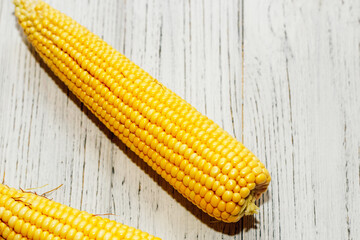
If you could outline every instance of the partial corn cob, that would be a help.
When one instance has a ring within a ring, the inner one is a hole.
[[[143,239],[150,240],[160,240],[160,239],[132,227],[129,227],[111,220],[69,207],[35,194],[14,189],[0,183],[0,237],[9,240],[24,240],[28,239],[47,240],[87,240],[91,239],[108,240],[118,240],[122,239],[135,240]]]
[[[86,106],[116,135],[132,150],[186,198],[213,217],[226,222],[237,222],[242,216],[255,213],[257,208],[254,202],[266,190],[271,178],[264,166],[248,149],[217,125],[128,59],[88,30],[64,14],[54,9],[42,1],[15,0],[15,13],[29,40],[45,62],[51,69]]]

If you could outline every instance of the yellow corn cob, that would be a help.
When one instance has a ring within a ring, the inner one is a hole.
[[[271,178],[264,166],[248,149],[184,100],[168,89],[139,67],[88,30],[64,14],[59,12],[40,0],[15,0],[15,13],[29,40],[45,62],[51,69],[86,106],[116,135],[132,150],[185,197],[211,216],[226,222],[237,222],[242,216],[255,213],[257,208],[254,202],[266,190]]]
[[[0,183],[0,237],[9,240],[23,240],[27,239],[50,240],[87,240],[91,239],[112,240],[118,240],[122,239],[135,240],[143,239],[152,240],[160,240],[160,239],[134,228],[123,225],[114,221],[84,212],[61,204],[50,200],[44,197],[31,193],[20,191],[6,186]]]

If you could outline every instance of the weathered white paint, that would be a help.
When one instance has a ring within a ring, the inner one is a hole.
[[[248,217],[235,224],[220,223],[203,213],[176,192],[118,140],[85,108],[47,68],[24,39],[15,20],[11,1],[0,2],[0,122],[0,174],[5,173],[5,183],[14,187],[28,188],[49,185],[35,191],[45,192],[59,185],[65,184],[51,195],[54,200],[93,213],[114,213],[110,218],[151,233],[164,239],[354,239],[360,236],[360,165],[360,33],[359,29],[360,5],[359,1],[260,1],[200,1],[120,0],[93,1],[51,0],[51,4],[89,28],[223,127],[255,152],[269,168],[273,179],[268,192],[260,199],[260,213],[254,217]]]
[[[360,148],[360,7],[360,1],[246,1],[244,7],[244,30],[245,68],[244,130],[245,144],[257,152],[272,172],[272,183],[268,193],[261,201],[266,203],[259,213],[260,221],[270,224],[261,224],[259,229],[250,231],[251,238],[278,239],[357,239],[360,235],[360,211],[358,207],[360,200],[359,176]]]

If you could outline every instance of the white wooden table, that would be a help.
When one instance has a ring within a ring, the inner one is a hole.
[[[260,206],[259,215],[247,217],[235,224],[220,223],[202,212],[185,199],[110,133],[66,88],[49,70],[25,40],[14,17],[14,8],[10,0],[0,0],[0,174],[5,173],[5,183],[11,186],[26,188],[48,185],[35,191],[41,193],[64,184],[50,196],[56,201],[93,213],[114,213],[110,218],[167,239],[359,239],[360,233],[360,0],[301,1],[274,0],[230,1],[95,0],[91,1],[52,0],[48,2],[86,26],[191,103],[200,111],[214,120],[258,155],[268,168],[272,176],[272,182],[267,193],[257,202]]]

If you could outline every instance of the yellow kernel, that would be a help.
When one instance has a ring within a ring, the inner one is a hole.
[[[231,179],[230,180],[229,179],[225,185],[225,187],[227,190],[231,190],[230,191],[234,189],[236,185],[236,181],[235,181]]]
[[[262,173],[257,176],[256,177],[256,184],[262,184],[266,182],[266,175],[263,173]]]
[[[184,153],[184,157],[187,159],[189,159],[193,152],[194,151],[190,148],[187,148]]]
[[[206,160],[205,159],[201,159],[200,155],[199,157],[200,161],[199,160],[198,167],[199,169],[203,170],[205,163],[206,165]]]
[[[217,208],[214,208],[213,213],[214,216],[216,217],[220,217],[221,213]]]
[[[211,168],[210,175],[212,177],[216,177],[220,172],[220,168],[216,166],[214,166]]]
[[[203,158],[206,158],[207,156],[211,151],[209,148],[205,148],[202,152],[202,154],[201,154]]]
[[[242,199],[240,193],[234,193],[232,199],[233,202],[237,203],[238,202]]]
[[[177,141],[175,145],[174,144],[174,149],[173,149],[175,153],[179,153],[180,148],[182,144],[181,142]]]
[[[239,184],[241,187],[245,187],[247,185],[247,181],[243,178],[242,177],[239,181]]]
[[[202,160],[201,156],[197,155],[195,159],[194,160],[193,164],[196,166],[198,166],[199,170],[200,169],[199,165],[201,160]]]
[[[204,197],[205,201],[209,203],[214,195],[214,192],[210,190],[208,190]]]
[[[177,176],[177,180],[182,181],[185,175],[183,171],[178,171],[176,178]]]
[[[173,164],[169,163],[167,163],[165,169],[165,170],[169,175],[171,173],[173,166]]]
[[[247,176],[246,174],[245,180],[248,182],[246,183],[254,183],[255,181],[255,174],[251,172],[251,174],[250,172]]]
[[[55,229],[59,223],[59,221],[55,219],[54,219],[50,222],[48,230],[51,232],[54,232]]]
[[[236,185],[233,190],[234,193],[236,193],[240,192],[241,187],[239,186],[241,185]]]
[[[244,177],[251,172],[251,168],[247,166],[248,167],[243,168],[240,172],[240,176],[243,177]]]
[[[68,232],[71,228],[69,225],[64,225],[61,229],[60,233],[60,237],[65,238],[66,238],[66,236]]]
[[[32,239],[36,240],[40,240],[40,236],[42,232],[41,229],[37,229],[34,231],[33,238]]]
[[[194,179],[196,174],[198,171],[199,170],[195,167],[192,167],[190,171],[189,176],[193,179]]]
[[[219,181],[215,181],[213,184],[212,189],[214,191],[216,191],[220,185],[220,182]]]
[[[240,171],[244,168],[246,167],[246,163],[244,161],[240,162],[240,163],[236,165],[236,168]]]
[[[217,153],[215,153],[210,159],[210,161],[212,165],[216,165],[220,159],[220,157],[221,155]]]
[[[215,195],[213,195],[211,199],[210,203],[215,209],[217,207],[220,201],[221,200],[219,196]]]
[[[207,174],[203,174],[200,179],[200,183],[201,185],[205,185],[206,181],[208,177],[208,175]]]
[[[19,212],[18,214],[19,218],[23,219],[24,217],[25,219],[25,215],[29,209],[28,207],[23,207]]]
[[[182,142],[179,142],[181,145],[179,149],[179,154],[182,155],[184,154],[188,147],[186,146],[188,145],[182,144],[180,143]]]
[[[222,196],[223,195],[225,191],[225,187],[221,185],[221,186],[218,187],[215,193],[217,194],[215,195]]]
[[[66,236],[66,239],[69,240],[74,239],[75,234],[77,233],[75,229],[73,228],[69,230]]]
[[[234,179],[235,179],[239,176],[239,172],[236,168],[232,168],[228,174],[229,178]]]
[[[7,222],[9,223],[7,223],[10,228],[14,228],[15,225],[18,220],[18,217],[17,216],[14,216],[10,217],[9,221]]]
[[[21,205],[23,204],[17,203],[17,205],[16,203],[12,209],[13,214],[17,215],[23,206]]]
[[[237,155],[233,152],[229,152],[226,157],[229,159],[232,159]],[[228,146],[229,150],[230,149],[232,148]]]
[[[248,150],[244,148],[240,153],[240,157],[243,158],[244,158],[248,155],[249,151]]]
[[[194,190],[196,182],[195,180],[190,180],[189,184],[189,188],[190,190]]]
[[[189,147],[193,147],[193,145],[196,139],[194,136],[190,136],[187,140],[187,142],[186,142]]]
[[[230,213],[235,209],[236,205],[234,202],[229,202],[227,203],[226,204],[226,209],[225,207],[226,212]]]
[[[50,224],[52,220],[52,218],[48,217],[46,217],[42,223],[42,224],[41,228],[46,231],[49,229]]]
[[[229,178],[227,175],[222,175],[219,180],[220,182],[220,184],[224,185],[228,182]]]
[[[201,195],[196,195],[194,199],[195,203],[199,205],[202,199],[200,196]]]
[[[240,194],[242,198],[246,198],[250,193],[250,192],[249,188],[245,187],[243,187],[242,189],[241,187]]]
[[[250,154],[244,158],[244,160],[247,164],[254,158],[250,156]]]
[[[74,237],[73,239],[76,240],[82,240],[84,236],[85,235],[81,232],[77,232]]]
[[[251,161],[247,164],[251,169],[252,167],[252,169],[258,166],[258,161],[254,160],[253,160]]]
[[[1,218],[3,222],[8,222],[9,220],[12,216],[12,215],[11,211],[7,210],[5,210],[2,216],[2,218]]]
[[[198,194],[200,191],[202,187],[200,183],[196,183],[194,186],[194,192]]]
[[[203,168],[203,172],[207,174],[209,174],[212,168],[212,167],[211,163],[207,162],[206,162]]]
[[[203,209],[205,209],[207,205],[207,203],[203,198],[200,202],[200,207]]]
[[[229,218],[230,214],[226,212],[222,212],[221,214],[221,218],[225,220]]]
[[[27,236],[29,239],[34,239],[33,235],[34,236],[35,235],[35,231],[37,230],[36,226],[32,225],[31,225],[28,231]]]
[[[176,177],[177,174],[179,170],[179,168],[175,166],[173,166],[171,170],[171,175],[172,177]]]
[[[23,224],[20,232],[23,236],[27,236],[28,231],[29,231],[31,224],[26,222],[26,223]]]
[[[252,169],[252,171],[256,176],[263,172],[261,167],[256,167]]]
[[[200,156],[201,154],[202,153],[198,150],[201,144],[201,141],[196,140],[193,144],[192,147]]]
[[[236,206],[232,212],[231,211],[231,215],[235,216],[239,214],[241,210],[240,206]]]
[[[222,200],[220,200],[218,205],[217,208],[220,212],[221,212],[225,211],[226,205],[226,203]]]
[[[207,212],[211,214],[212,213],[214,209],[211,204],[207,204],[206,209]]]
[[[199,182],[203,174],[202,175],[202,171],[197,171],[196,175],[195,173],[195,178],[194,179],[198,182]]]
[[[200,190],[200,196],[203,197],[204,197],[209,190],[204,186],[202,186]]]
[[[192,179],[188,176],[184,176],[183,181],[183,182],[185,186],[189,186],[189,184],[191,180]]]
[[[205,185],[208,189],[212,189],[213,183],[214,185],[215,179],[212,177],[208,177],[206,180]]]
[[[175,145],[177,142],[178,141],[174,138],[170,139],[168,143],[168,147],[171,149],[173,149]]]
[[[217,152],[221,152],[222,150],[222,149],[226,148],[222,145],[218,145],[215,150]]]
[[[270,183],[271,179],[270,175],[269,177],[268,175],[266,182],[269,183]]]
[[[217,161],[217,166],[221,169],[224,167],[227,161],[226,158],[220,158],[218,162]]]
[[[228,162],[229,163],[226,163],[222,169],[222,173],[224,174],[228,174],[232,168],[232,164]]]
[[[90,230],[89,235],[89,237],[93,239],[95,239],[100,229],[96,227],[94,227]]]
[[[193,163],[198,155],[196,153],[192,153],[189,158],[189,162]]]
[[[223,195],[222,194],[222,199],[226,202],[228,202],[232,200],[233,194],[231,191],[225,191]]]
[[[249,190],[253,190],[255,188],[256,184],[254,183],[249,183],[248,182],[247,187]]]
[[[177,165],[181,165],[180,166],[180,169],[186,172],[187,175],[188,174],[187,170],[189,170],[189,167],[193,166],[190,164],[189,163],[187,160],[185,160],[179,156],[177,156],[175,163],[176,161]],[[180,161],[180,164],[179,163]],[[186,171],[185,170],[186,168]]]

